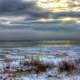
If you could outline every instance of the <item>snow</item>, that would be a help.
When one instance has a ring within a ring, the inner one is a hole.
[[[0,61],[0,69],[3,69],[6,65],[6,63],[2,61]]]
[[[10,66],[13,67],[19,67],[20,66],[20,62],[18,61],[14,61],[10,63]]]
[[[52,63],[57,64],[63,60],[63,58],[52,58],[45,57],[41,58],[41,62],[42,61],[45,63]]]
[[[63,73],[59,74],[58,74],[56,69],[54,70],[55,69],[51,70],[48,70],[47,72],[40,74],[36,75],[38,74],[32,74],[28,76],[22,76],[18,78],[14,79],[17,80],[80,80],[80,75],[78,74],[73,75],[69,76],[65,76],[67,75],[65,73],[61,74]],[[77,53],[76,55],[77,52],[72,49],[74,48],[70,49],[66,49],[62,48],[55,49],[41,48],[21,48],[18,50],[22,51],[20,50],[24,51],[29,52],[37,52],[35,53],[40,52],[46,52],[44,53],[49,52],[51,54],[58,52],[60,53],[58,54],[63,53],[67,53],[69,56],[74,58],[76,56],[77,58]],[[56,58],[58,57],[52,57],[44,56],[42,57],[41,55],[40,61],[44,62],[45,63],[52,63],[57,64],[63,60],[65,59],[63,58],[58,58],[60,57]],[[24,56],[12,56],[8,58],[13,59],[13,60],[10,64],[11,67],[19,67],[20,65],[20,60],[23,60],[24,58]],[[4,69],[3,68],[5,64],[6,63],[0,62],[0,69]],[[50,78],[48,78],[48,75],[52,75],[52,77]],[[57,75],[56,76],[56,77],[53,76]],[[17,53],[12,53],[15,54]]]
[[[80,75],[76,75],[72,76],[73,75],[69,76],[65,76],[65,74],[61,74],[61,77],[57,78],[59,77],[54,77],[48,78],[47,76],[49,75],[43,74],[39,74],[41,75],[33,74],[35,75],[27,76],[28,77],[25,76],[18,79],[21,80],[80,80]],[[16,80],[17,80],[17,79],[16,78]]]

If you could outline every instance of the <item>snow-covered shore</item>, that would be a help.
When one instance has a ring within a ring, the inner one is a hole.
[[[21,55],[22,52],[28,54],[26,53],[30,54],[30,56],[35,53],[37,54],[39,53],[43,53],[39,55],[42,55],[44,54],[47,56],[42,56],[44,57],[41,56],[40,59],[37,60],[39,60],[43,63],[44,63],[48,64],[46,63],[58,65],[58,63],[59,63],[65,60],[65,61],[74,60],[80,58],[80,54],[79,54],[80,52],[79,51],[80,47],[74,47],[72,48],[52,48],[54,49],[50,48],[52,49],[48,48],[50,49],[46,48],[21,48],[23,49],[19,48],[15,49],[17,48],[3,49],[1,49],[0,52],[3,52],[4,55],[5,53],[7,57],[5,57],[11,60],[11,62],[9,62],[9,66],[12,68],[20,67],[21,62],[22,60],[26,61],[24,60],[25,56],[24,58],[23,54]],[[4,80],[6,76],[6,80],[75,80],[80,80],[80,73],[68,74],[64,72],[60,72],[60,73],[58,72],[57,67],[53,68],[54,69],[49,69],[45,72],[39,74],[35,74],[34,72],[34,74],[30,74],[26,76],[23,76],[23,75],[19,77],[15,77],[16,78],[12,77],[9,77],[8,74],[5,74],[1,73],[1,69],[3,73],[3,71],[7,64],[6,64],[2,58],[1,57],[0,66],[0,80]],[[67,55],[63,57],[52,56],[50,56],[54,54],[56,54],[60,56],[60,55],[64,54],[67,53]],[[50,54],[52,54],[50,55],[48,56],[45,54]],[[17,54],[21,53],[20,54],[20,55]],[[18,56],[13,56],[16,55]],[[24,66],[23,68],[25,68]]]

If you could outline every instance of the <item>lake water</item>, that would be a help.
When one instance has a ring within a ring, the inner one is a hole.
[[[0,51],[2,52],[7,51],[16,52],[17,54],[17,51],[21,51],[30,52],[31,53],[32,52],[36,53],[37,52],[47,52],[51,53],[56,52],[60,52],[63,53],[61,52],[65,53],[64,52],[71,54],[71,55],[76,54],[80,56],[80,44],[46,44],[48,43],[45,44],[41,43],[41,44],[36,42],[30,41],[26,42],[26,41],[21,42],[23,41],[19,41],[15,42],[0,42]]]

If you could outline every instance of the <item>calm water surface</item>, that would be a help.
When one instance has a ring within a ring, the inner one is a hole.
[[[68,52],[71,54],[76,53],[74,54],[80,55],[80,44],[41,44],[34,42],[22,42],[18,41],[20,42],[0,42],[0,51],[13,51],[14,52],[18,50],[21,51],[27,51],[25,52],[30,51],[32,52],[33,50],[34,52],[39,51],[46,51],[53,52],[57,51]]]

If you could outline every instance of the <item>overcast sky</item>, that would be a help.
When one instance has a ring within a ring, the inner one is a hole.
[[[54,23],[54,21],[58,20],[62,17],[69,17],[76,18],[80,18],[80,12],[52,12],[49,11],[41,8],[42,7],[37,6],[37,1],[35,0],[0,0],[0,40],[46,40],[63,39],[73,39],[71,40],[75,39],[79,40],[80,38],[79,36],[80,32],[80,22],[78,23],[73,24],[67,23],[61,23],[63,22],[58,23]],[[45,21],[47,20],[51,20],[51,22]],[[40,22],[41,21],[43,22]]]

